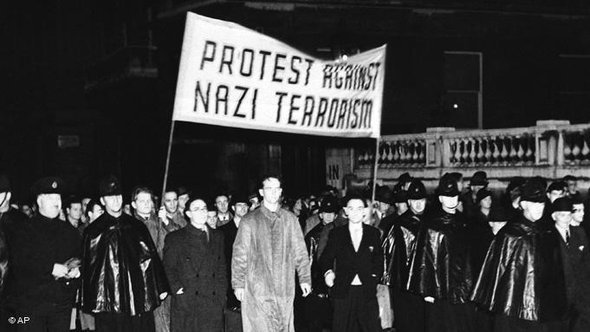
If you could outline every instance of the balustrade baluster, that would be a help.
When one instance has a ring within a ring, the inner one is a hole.
[[[475,162],[475,155],[476,157],[475,148],[475,142],[474,140],[470,138],[467,142],[468,142],[467,146],[469,151],[467,163],[470,164],[474,164]]]
[[[411,146],[410,145],[410,141],[405,141],[404,144],[406,148],[405,150],[406,152],[406,166],[410,166],[412,163],[412,151],[410,150]]]
[[[415,142],[411,143],[411,144],[413,152],[412,155],[412,159],[414,166],[417,166],[418,164],[418,149],[419,151],[418,143],[416,142]]]
[[[457,159],[456,155],[458,148],[456,140],[449,140],[448,143],[449,144],[450,158],[449,160],[451,165],[455,165],[457,163]]]
[[[462,139],[461,142],[461,156],[460,160],[461,164],[463,164],[467,163],[468,152],[467,141],[464,139]]]
[[[484,157],[486,166],[492,163],[492,159],[491,161],[492,155],[492,151],[491,141],[490,137],[486,137],[485,139],[484,137],[485,150]]]
[[[420,163],[421,164],[425,165],[426,161],[426,154],[425,156],[426,148],[426,143],[425,141],[421,141],[419,144],[419,148],[420,146],[419,152],[418,159]]]
[[[393,152],[394,146],[394,142],[389,142],[387,152],[387,162],[390,168],[393,167],[394,163],[394,161],[393,156],[394,156]]]
[[[500,161],[502,164],[506,164],[507,163],[509,154],[508,149],[506,142],[506,138],[502,136],[499,141],[499,145],[501,148],[500,157]]]
[[[581,152],[582,156],[582,161],[585,165],[586,164],[589,162],[590,156],[590,149],[588,143],[588,138],[589,140],[588,133],[584,133],[586,134],[582,135],[583,143],[583,147]]]
[[[477,163],[485,163],[485,159],[483,143],[483,139],[484,138],[480,137],[476,139],[476,147],[477,153],[475,158],[476,158]]]
[[[563,135],[564,143],[564,149],[563,151],[564,155],[564,159],[566,162],[567,163],[571,163],[572,150],[570,146],[570,140],[566,134]]]
[[[574,133],[572,135],[573,148],[572,149],[572,161],[577,164],[580,162],[581,146],[580,134]]]
[[[492,139],[492,143],[493,149],[492,156],[493,162],[494,164],[498,164],[500,160],[501,156],[500,145],[499,147],[498,141],[498,137],[496,137]]]
[[[392,147],[393,153],[393,164],[398,166],[400,158],[399,151],[399,144],[397,141],[393,143],[393,149]]]

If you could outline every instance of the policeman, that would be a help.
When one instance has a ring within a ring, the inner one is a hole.
[[[112,176],[101,179],[99,187],[100,200],[104,205],[106,211],[85,230],[83,244],[83,277],[81,291],[82,308],[86,313],[96,313],[96,331],[150,332],[155,330],[153,311],[168,294],[169,288],[163,266],[148,230],[142,222],[124,213],[122,207],[122,190],[118,179]]]
[[[472,286],[471,264],[466,221],[462,213],[457,210],[459,192],[456,181],[449,174],[445,174],[440,181],[437,190],[440,207],[427,217],[419,232],[416,242],[416,250],[411,265],[408,286],[409,291],[421,295],[426,302],[427,331],[472,331],[473,308],[469,302],[469,296]]]
[[[71,313],[74,302],[80,274],[80,234],[66,222],[58,218],[62,205],[61,196],[63,192],[64,184],[61,179],[54,177],[45,177],[36,182],[32,189],[33,194],[36,198],[39,213],[21,226],[14,228],[14,241],[11,247],[12,258],[11,267],[14,278],[8,286],[11,291],[10,302],[14,311],[15,317],[21,318],[25,326],[17,326],[17,331],[22,327],[26,327],[26,331],[69,331]]]
[[[383,242],[384,255],[386,263],[386,269],[383,282],[390,286],[392,305],[394,311],[396,331],[420,332],[425,330],[425,304],[421,297],[407,291],[407,284],[410,266],[410,261],[414,253],[418,232],[423,222],[426,205],[426,192],[425,187],[419,179],[412,179],[407,192],[409,209],[397,218],[397,222],[389,232]]]

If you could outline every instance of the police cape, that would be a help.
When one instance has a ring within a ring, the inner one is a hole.
[[[165,292],[169,292],[169,285],[160,259],[155,246],[145,225],[140,221],[130,216],[123,214],[117,218],[105,213],[85,229],[83,244],[82,283],[80,300],[82,304],[83,311],[90,313],[115,313],[133,316],[154,310],[160,303],[159,295]]]
[[[559,235],[553,226],[540,222],[532,222],[521,216],[515,222],[510,222],[500,230],[491,244],[472,295],[472,300],[486,309],[498,314],[523,320],[543,322],[562,319],[567,310],[566,294],[562,262],[560,254],[559,241]]]
[[[239,226],[233,248],[232,265],[232,289],[244,288],[244,297],[241,305],[243,332],[294,332],[293,311],[293,304],[296,284],[295,277],[295,271],[298,275],[300,283],[311,284],[309,260],[302,232],[296,216],[282,208],[273,213],[263,205],[261,207],[244,216]]]

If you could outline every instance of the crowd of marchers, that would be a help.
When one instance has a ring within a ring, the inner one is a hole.
[[[0,331],[159,331],[332,332],[515,331],[590,331],[590,258],[584,196],[577,189],[578,180],[572,176],[552,181],[537,177],[511,179],[506,188],[489,189],[486,173],[480,170],[464,181],[462,173],[446,173],[439,179],[437,188],[428,191],[421,180],[404,173],[393,187],[381,186],[351,189],[344,195],[330,186],[316,194],[289,198],[277,176],[264,177],[254,193],[222,192],[211,198],[183,187],[166,189],[160,200],[150,188],[139,186],[126,196],[118,179],[110,175],[99,180],[97,197],[76,197],[65,194],[66,185],[58,176],[39,179],[30,190],[34,199],[31,204],[14,203],[9,178],[0,174]]]

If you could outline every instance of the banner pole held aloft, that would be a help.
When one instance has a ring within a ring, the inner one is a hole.
[[[175,126],[176,121],[172,120],[169,138],[167,152],[165,167],[165,171],[162,189],[162,193],[160,197],[161,207],[163,204],[163,197],[166,191],[166,189],[168,178],[169,167],[173,138]]]
[[[379,149],[380,141],[380,137],[376,137],[376,142],[374,158],[373,181],[372,179],[372,191],[371,202],[373,203],[375,202],[376,188],[377,177],[378,169]]]

